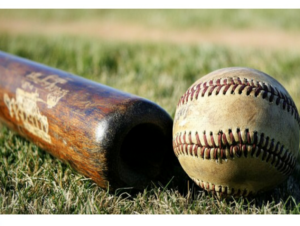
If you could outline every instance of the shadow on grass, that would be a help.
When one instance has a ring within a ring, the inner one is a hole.
[[[225,208],[236,209],[236,214],[246,213],[250,213],[255,210],[260,213],[264,214],[277,213],[285,213],[300,214],[300,199],[299,178],[300,170],[299,163],[293,174],[284,182],[275,188],[266,192],[260,193],[255,196],[243,197],[220,197],[204,190],[198,186],[186,175],[184,171],[179,168],[177,174],[167,183],[156,182],[150,187],[146,189],[148,193],[161,193],[169,191],[174,192],[179,192],[182,197],[191,205],[195,205],[193,203],[197,203],[196,205],[202,205],[200,204],[203,200],[211,203],[215,203],[216,206],[220,206],[220,209]],[[126,191],[130,199],[133,200],[142,192],[137,190]],[[119,189],[117,195],[121,194],[125,190]],[[220,213],[224,213],[225,209],[222,209]],[[218,214],[220,212],[214,212]]]

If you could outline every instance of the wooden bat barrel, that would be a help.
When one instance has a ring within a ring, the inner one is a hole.
[[[105,86],[69,73],[5,53],[0,51],[0,122],[56,157],[68,163],[80,173],[90,178],[103,188],[115,189],[125,187],[131,187],[139,189],[143,189],[152,181],[162,177],[175,156],[172,150],[172,119],[162,108],[146,99]]]

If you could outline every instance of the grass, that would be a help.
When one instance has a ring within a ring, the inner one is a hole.
[[[30,9],[22,10],[4,9],[6,10],[0,10],[0,19],[7,19],[7,22],[12,19],[21,19],[25,18],[31,20],[40,20],[46,22],[53,21],[78,21],[99,20],[136,23],[158,28],[178,28],[182,29],[189,28],[203,29],[222,28],[247,29],[249,28],[264,29],[278,29],[283,30],[298,31],[298,22],[300,19],[299,9],[293,9],[230,9],[232,10],[224,9],[192,9],[187,10],[177,9],[168,10],[148,9],[133,10],[109,9],[92,9],[85,10],[81,9],[63,10],[56,9],[56,10],[43,9],[35,10]]]
[[[133,193],[129,190],[123,189],[118,190],[113,194],[100,188],[90,180],[78,174],[71,168],[17,135],[3,127],[0,137],[1,156],[0,194],[0,214],[101,214],[218,214],[299,214],[300,210],[300,206],[297,200],[287,194],[281,197],[276,197],[276,193],[281,193],[286,192],[284,186],[278,188],[270,194],[261,196],[255,199],[241,199],[219,200],[194,187],[188,194],[181,194],[178,190],[166,187],[159,187],[153,186],[138,193]]]
[[[0,199],[0,214],[101,214],[217,214],[299,214],[300,210],[300,206],[297,200],[291,196],[290,197],[286,194],[280,198],[276,196],[276,192],[280,193],[284,192],[284,186],[282,186],[272,193],[253,199],[241,199],[219,200],[206,193],[195,188],[189,193],[184,195],[177,190],[163,187],[157,187],[153,186],[138,193],[133,194],[129,191],[125,189],[121,189],[112,194],[98,187],[96,184],[73,171],[70,167],[64,164],[38,148],[4,128],[0,137],[1,152]]]
[[[150,44],[144,43],[132,44],[95,39],[57,36],[48,37],[28,35],[16,36],[0,33],[0,50],[23,57],[76,74],[106,85],[147,98],[159,104],[173,117],[178,100],[191,84],[205,74],[220,68],[235,66],[243,66],[255,68],[271,75],[284,85],[293,98],[297,106],[300,106],[300,64],[300,55],[295,51],[274,50],[270,51],[261,49],[228,47],[211,45],[190,45]],[[254,198],[247,198],[220,200],[203,191],[192,183],[182,185],[187,189],[182,190],[175,186],[153,185],[139,192],[121,188],[114,193],[101,189],[91,180],[79,174],[68,165],[53,157],[0,124],[0,214],[7,214],[162,214],[300,214],[300,164],[286,182],[271,191]],[[204,11],[193,11],[183,20],[183,13],[179,18],[175,17],[179,11],[157,11],[158,21],[167,18],[165,23],[157,26],[174,26],[181,27],[206,26],[201,17],[206,18],[209,27],[217,27],[221,17],[227,18],[224,25],[242,29],[253,26],[264,20],[259,26],[279,29],[295,29],[299,15],[297,10],[285,11],[271,10],[265,11],[251,10],[245,14],[238,10],[228,11],[219,10],[216,18],[208,17],[209,12]],[[68,20],[75,16],[79,19],[104,17],[106,18],[136,20],[141,12],[93,11],[69,11],[65,15],[59,10],[32,13],[26,10],[18,11],[1,10],[0,17],[21,18],[39,18],[45,20]],[[141,23],[149,23],[155,26],[158,22],[152,21],[154,17],[151,11],[144,11],[145,18]],[[235,20],[233,14],[245,20]],[[279,12],[283,17],[276,18]]]

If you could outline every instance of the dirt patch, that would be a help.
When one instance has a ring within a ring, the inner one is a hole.
[[[300,49],[300,32],[290,32],[275,30],[239,30],[217,29],[204,30],[198,29],[174,30],[176,29],[164,29],[144,26],[140,24],[135,24],[123,22],[101,21],[88,21],[82,22],[78,21],[58,23],[44,23],[36,21],[4,20],[0,20],[0,33],[5,32],[12,34],[36,34],[52,36],[63,35],[81,36],[99,38],[107,40],[134,42],[163,42],[179,44],[214,44],[239,47],[270,48],[273,49]]]

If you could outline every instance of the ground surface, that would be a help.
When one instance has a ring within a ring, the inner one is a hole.
[[[163,11],[152,12],[148,10],[140,12],[132,11],[123,12],[118,10],[114,11],[92,11],[91,15],[87,15],[87,11],[70,11],[66,14],[44,10],[44,14],[34,12],[32,16],[29,9],[21,13],[7,10],[0,17],[0,30],[16,35],[19,34],[24,34],[53,36],[62,35],[81,37],[89,37],[100,38],[106,40],[123,41],[135,43],[138,42],[145,42],[185,44],[193,45],[198,44],[212,44],[251,48],[286,49],[291,50],[300,48],[300,32],[294,24],[298,18],[296,11],[285,12],[282,20],[277,19],[284,14],[279,10],[268,11],[264,12],[259,10],[255,11],[235,11],[213,10],[170,11],[167,13]],[[180,24],[175,25],[176,19]],[[286,21],[288,16],[291,21]],[[26,20],[22,20],[25,15]],[[184,17],[186,14],[189,19]]]
[[[0,10],[0,50],[14,54],[97,81],[115,88],[147,98],[159,104],[174,118],[175,107],[180,97],[192,83],[202,76],[214,70],[225,67],[238,66],[252,67],[270,74],[283,84],[292,96],[297,106],[300,107],[300,54],[300,32],[298,28],[300,10],[175,10],[171,11],[157,10],[134,11],[120,10]],[[172,213],[258,213],[300,213],[299,165],[288,181],[275,189],[256,198],[219,200],[198,189],[193,189],[189,192],[182,192],[173,186],[161,187],[153,186],[139,193],[133,193],[123,188],[112,194],[98,187],[90,180],[76,173],[73,169],[2,126],[0,136],[0,213],[155,213],[159,214]],[[195,187],[190,183],[189,188]]]
[[[54,36],[58,34],[63,35],[69,35],[80,37],[87,37],[100,38],[104,40],[109,40],[135,43],[140,42],[165,43],[171,43],[183,45],[211,44],[218,45],[222,45],[234,47],[256,48],[275,49],[286,49],[291,50],[300,48],[300,32],[273,30],[269,30],[250,28],[243,30],[234,30],[227,28],[210,29],[206,28],[199,29],[193,28],[188,28],[183,31],[177,28],[170,28],[166,29],[146,26],[134,22],[100,21],[95,20],[81,21],[69,21],[60,23],[54,22],[48,22],[45,30],[45,22],[41,21],[22,21],[14,19],[7,23],[2,19],[0,22],[0,29],[8,33],[16,35],[21,34],[40,34],[48,36]]]

